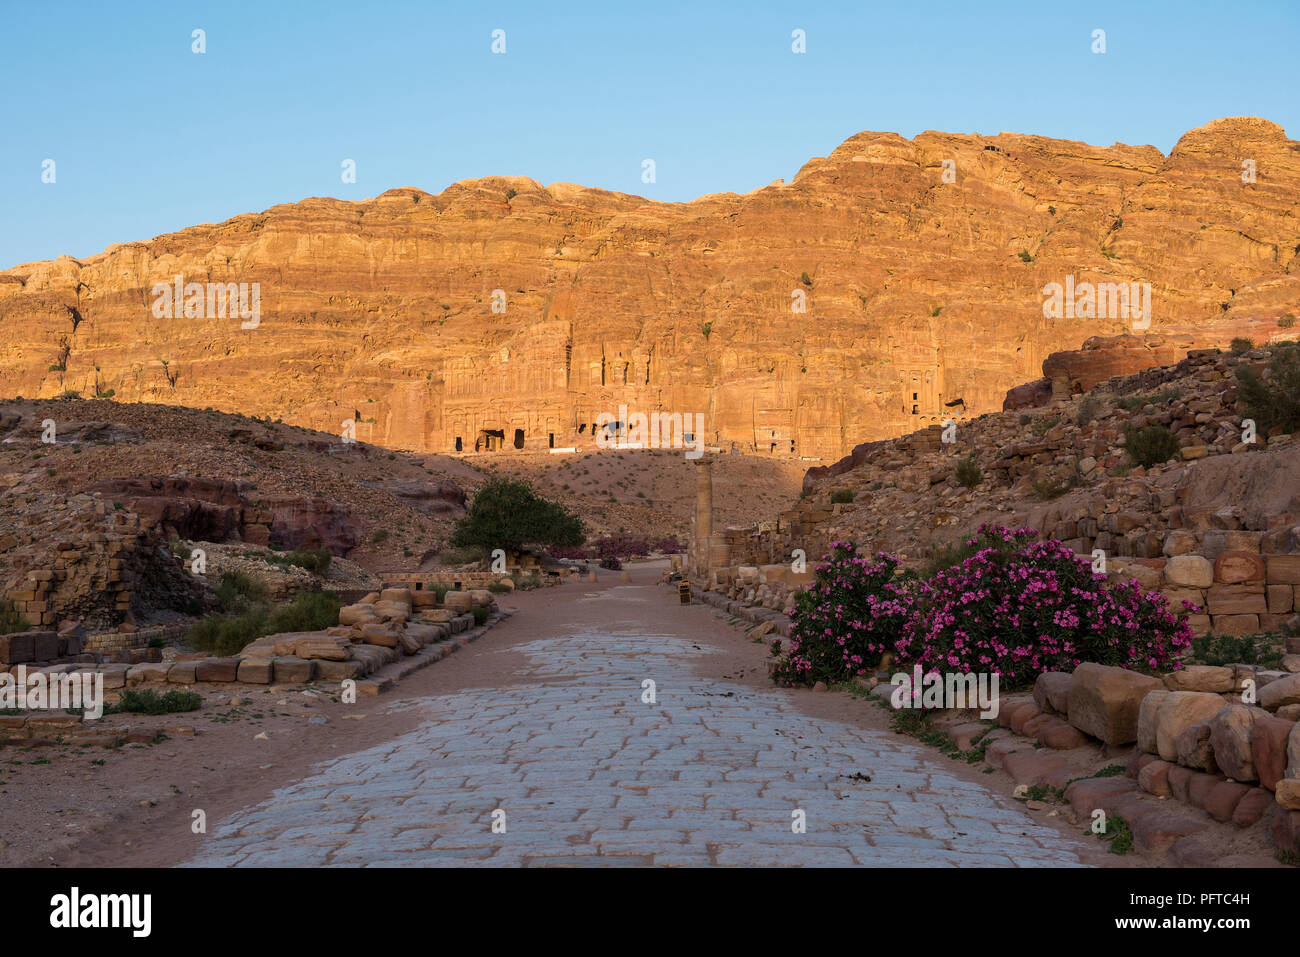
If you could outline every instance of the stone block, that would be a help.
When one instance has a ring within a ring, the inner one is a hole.
[[[358,677],[363,671],[363,663],[355,660],[337,661],[323,659],[316,661],[316,679],[327,681],[340,681]]]
[[[1240,828],[1250,827],[1260,821],[1276,802],[1272,792],[1261,787],[1252,789],[1240,799],[1233,813],[1232,820],[1233,825]]]
[[[166,679],[169,684],[194,684],[197,680],[196,672],[199,662],[191,661],[187,662],[175,662],[167,672]]]
[[[1173,585],[1196,588],[1209,588],[1214,582],[1214,567],[1208,559],[1198,555],[1184,554],[1170,557],[1164,569],[1166,581]]]
[[[315,674],[315,661],[291,656],[284,656],[272,659],[274,681],[278,684],[298,684],[310,682]]]
[[[1256,615],[1267,612],[1267,603],[1264,585],[1215,585],[1207,590],[1207,610],[1211,616],[1230,615]]]
[[[33,660],[40,661],[51,661],[61,656],[60,641],[56,632],[50,631],[37,631],[28,633],[32,636],[33,644]]]
[[[364,643],[392,648],[398,647],[399,634],[391,625],[367,624],[361,627],[361,633]]]
[[[1040,674],[1036,680],[1033,691],[1034,702],[1040,711],[1063,715],[1068,713],[1068,695],[1074,676],[1069,672],[1052,671]]]
[[[1166,690],[1153,690],[1144,696],[1140,704],[1136,743],[1139,750],[1146,753],[1153,754],[1158,754],[1157,723],[1160,706],[1171,692]]]
[[[1289,737],[1298,725],[1294,722],[1271,716],[1257,718],[1250,731],[1252,760],[1261,786],[1269,790],[1274,790],[1278,780],[1286,776],[1288,759],[1287,750]]]
[[[1257,781],[1257,773],[1254,766],[1250,740],[1252,727],[1261,717],[1268,716],[1265,711],[1245,705],[1230,705],[1209,721],[1212,747],[1215,761],[1225,775],[1237,781]]]
[[[1276,803],[1286,810],[1294,812],[1300,811],[1300,779],[1290,778],[1285,778],[1278,781],[1274,792]],[[1296,834],[1300,836],[1300,829],[1297,829]]]
[[[1206,801],[1211,792],[1223,782],[1223,778],[1219,775],[1202,772],[1193,772],[1187,787],[1187,803],[1197,808],[1204,809]]]
[[[198,682],[223,682],[232,683],[238,681],[239,658],[210,658],[196,663],[195,676]]]
[[[26,663],[34,660],[34,640],[31,632],[14,634],[0,635],[0,666]]]
[[[1148,763],[1140,770],[1137,779],[1139,787],[1144,791],[1159,797],[1164,797],[1170,795],[1169,771],[1176,766],[1164,760],[1157,760]]]
[[[251,684],[271,684],[274,668],[272,658],[247,658],[240,661],[237,678],[239,682]]]
[[[1266,575],[1265,561],[1260,554],[1237,550],[1223,551],[1214,561],[1215,582],[1228,584],[1251,583],[1264,583]]]
[[[1260,616],[1255,614],[1222,614],[1212,616],[1212,623],[1211,628],[1216,635],[1231,636],[1240,636],[1254,634],[1260,632]]]
[[[1214,759],[1209,721],[1189,725],[1179,734],[1175,742],[1178,763],[1188,768],[1209,773],[1218,773],[1219,769]]]
[[[1266,562],[1266,575],[1268,583],[1300,585],[1300,555],[1269,555]]]
[[[1136,740],[1139,711],[1142,698],[1152,690],[1163,690],[1163,683],[1158,679],[1116,667],[1085,663],[1075,670],[1068,700],[1069,722],[1080,730],[1111,745],[1129,744]]]
[[[1231,669],[1223,667],[1193,665],[1166,675],[1162,679],[1166,688],[1171,691],[1210,692],[1218,694],[1231,692],[1234,688],[1233,674]]]
[[[1275,711],[1282,706],[1300,703],[1300,674],[1289,674],[1272,680],[1265,685],[1262,681],[1258,693],[1259,706],[1268,711]]]
[[[1266,601],[1269,614],[1285,614],[1294,610],[1294,592],[1295,586],[1283,584],[1271,584],[1266,586]]]
[[[460,615],[470,612],[473,607],[473,600],[469,593],[464,591],[448,591],[444,597],[443,606],[455,615]]]
[[[411,606],[407,603],[381,600],[368,607],[373,609],[374,613],[383,621],[393,621],[404,622],[411,616]]]
[[[1156,719],[1157,752],[1164,761],[1173,762],[1178,760],[1177,737],[1188,727],[1211,719],[1227,706],[1223,698],[1217,694],[1205,692],[1180,691],[1168,693],[1161,701]]]
[[[1214,820],[1224,823],[1231,821],[1238,804],[1252,789],[1249,785],[1234,781],[1226,781],[1218,784],[1205,796],[1203,808]]]
[[[140,664],[132,665],[126,674],[126,687],[133,687],[146,684],[160,684],[166,682],[167,672],[173,666],[163,663],[142,663]]]
[[[379,621],[379,617],[372,604],[360,603],[343,607],[340,611],[338,624],[348,626],[356,626]]]

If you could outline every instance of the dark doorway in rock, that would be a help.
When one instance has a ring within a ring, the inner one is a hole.
[[[555,437],[554,433],[548,433],[548,447],[553,449],[555,446]]]
[[[515,449],[521,449],[524,447],[525,439],[525,433],[523,429],[516,428],[514,431],[514,437],[513,444]]]
[[[459,452],[463,450],[463,444],[462,437],[458,436],[455,439],[455,451]]]
[[[484,429],[480,431],[475,444],[475,451],[497,451],[502,449],[504,445],[504,430],[496,429]]]

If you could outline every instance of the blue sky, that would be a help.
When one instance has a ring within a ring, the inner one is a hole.
[[[460,179],[499,174],[574,182],[674,201],[726,190],[745,191],[784,177],[861,130],[1035,133],[1096,143],[1149,143],[1167,152],[1184,131],[1224,115],[1264,115],[1300,136],[1294,69],[1300,14],[1297,2],[988,2],[836,3],[580,2],[244,2],[6,3],[0,32],[0,268],[63,254],[88,257],[113,242],[136,240],[318,194],[358,200],[407,184],[435,192]],[[357,161],[357,183],[341,182],[342,160]],[[807,53],[791,53],[791,31],[806,31]],[[193,29],[206,30],[206,54],[191,53]],[[493,29],[506,30],[506,54],[491,53]],[[656,160],[657,182],[640,182],[644,158]],[[1107,53],[1093,55],[1091,33],[1105,29]],[[55,159],[56,183],[40,181],[44,159]]]

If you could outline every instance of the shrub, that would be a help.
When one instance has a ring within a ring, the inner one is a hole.
[[[477,605],[472,607],[471,611],[473,615],[475,624],[481,626],[486,622],[489,616],[489,612],[487,608]]]
[[[223,608],[229,611],[245,607],[251,603],[266,602],[270,596],[265,584],[240,571],[227,571],[222,574],[221,582],[214,590]]]
[[[920,586],[896,647],[899,666],[920,665],[924,671],[997,672],[1005,688],[1024,687],[1047,670],[1069,670],[1086,661],[1144,671],[1168,666],[1180,651],[1190,646],[1192,635],[1185,616],[1176,619],[1162,594],[1145,592],[1134,578],[1108,585],[1105,576],[1092,573],[1091,564],[1058,541],[1037,541],[1033,530],[983,526],[969,543],[979,549],[959,565],[940,572]]]
[[[500,582],[492,582],[487,587],[489,591],[498,594],[511,592],[513,590],[511,587]]]
[[[1262,380],[1254,370],[1246,365],[1238,366],[1236,373],[1239,384],[1239,395],[1245,407],[1246,417],[1254,419],[1259,430],[1264,433],[1278,427],[1287,434],[1300,430],[1300,349],[1295,344],[1273,347],[1267,380]]]
[[[608,556],[600,558],[599,567],[610,570],[622,570],[622,563],[618,558],[613,556]]]
[[[854,501],[855,493],[849,489],[837,489],[832,491],[829,501],[833,504],[850,503]]]
[[[1259,665],[1273,669],[1279,665],[1283,656],[1283,651],[1276,638],[1268,636],[1252,635],[1236,636],[1208,634],[1192,639],[1192,657],[1202,664],[1219,666],[1236,663]]]
[[[898,559],[879,553],[873,563],[857,555],[853,543],[835,542],[817,570],[811,588],[797,594],[787,657],[777,661],[772,677],[781,685],[810,684],[820,680],[833,683],[870,673],[898,641],[909,606],[907,598],[910,583],[894,580]]]
[[[0,634],[8,634],[29,631],[32,626],[8,599],[1,599],[0,604]]]
[[[288,604],[275,606],[270,613],[268,634],[295,632],[318,631],[337,624],[341,602],[337,595],[330,592],[298,592]]]
[[[1026,250],[1022,249],[1018,255],[1021,260],[1026,263],[1029,263],[1033,261],[1032,255]]]
[[[233,656],[254,640],[265,635],[293,632],[322,630],[337,623],[341,604],[337,596],[328,592],[299,592],[289,604],[275,606],[264,600],[249,601],[245,598],[238,601],[237,610],[230,614],[210,616],[194,624],[188,633],[187,644],[198,650],[207,651],[219,656]],[[266,595],[264,587],[259,594]]]
[[[1254,344],[1251,339],[1244,337],[1235,337],[1231,340],[1230,347],[1230,351],[1237,354],[1249,351],[1254,348]]]
[[[181,539],[174,537],[169,540],[169,550],[180,559],[185,560],[189,559],[192,554],[192,548],[184,543]]]
[[[1108,585],[1105,576],[1092,573],[1091,564],[1058,541],[1037,541],[1034,530],[984,526],[961,547],[945,546],[947,560],[967,551],[960,563],[938,570],[927,580],[896,576],[898,560],[880,554],[872,564],[855,555],[853,544],[834,543],[811,588],[797,596],[788,657],[777,661],[772,676],[780,684],[844,681],[873,670],[886,652],[893,652],[898,669],[920,666],[924,672],[997,673],[1004,689],[1028,686],[1044,670],[1069,670],[1086,661],[1147,671],[1169,666],[1193,638],[1185,614],[1175,618],[1162,594],[1144,592],[1134,578]]]
[[[1143,467],[1149,467],[1166,462],[1179,452],[1178,439],[1165,425],[1151,425],[1139,430],[1131,426],[1125,428],[1125,450],[1134,463]]]
[[[1294,326],[1297,318],[1292,314],[1287,313],[1278,319],[1278,326],[1284,329],[1288,329]]]
[[[1033,419],[1033,415],[1026,413],[1022,413],[1019,417],[1019,425],[1024,426],[1029,425]]]
[[[233,656],[258,637],[273,633],[268,627],[268,607],[260,604],[234,614],[209,616],[194,624],[189,630],[186,643],[197,650],[210,652],[217,656]]]
[[[491,479],[476,492],[468,512],[458,523],[449,542],[453,547],[477,547],[485,554],[492,549],[518,550],[524,545],[581,545],[585,539],[585,530],[582,520],[559,504],[539,496],[528,483],[509,479]]]
[[[121,694],[118,702],[104,707],[104,714],[119,713],[136,713],[150,715],[158,715],[199,710],[202,706],[202,695],[192,691],[170,690],[160,695],[152,689],[126,689]]]
[[[300,567],[319,576],[323,576],[327,574],[331,565],[333,556],[329,549],[323,548],[297,548],[287,555],[279,558],[285,564]]]
[[[956,478],[960,485],[966,488],[972,489],[978,486],[984,479],[984,474],[982,469],[978,464],[973,454],[968,458],[959,461],[955,471]]]
[[[378,528],[373,533],[371,537],[372,544],[380,544],[387,540],[389,536],[389,531],[385,528]]]

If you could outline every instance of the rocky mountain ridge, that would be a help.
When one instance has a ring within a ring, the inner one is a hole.
[[[1097,146],[1025,135],[859,133],[782,181],[743,195],[724,192],[677,204],[518,176],[458,182],[437,195],[406,187],[360,202],[315,198],[108,249],[96,256],[25,264],[0,272],[0,394],[50,398],[67,392],[261,415],[398,449],[433,452],[591,446],[598,415],[629,409],[705,415],[708,443],[765,455],[837,459],[859,443],[1000,409],[1008,390],[1036,378],[1044,358],[1099,336],[1134,335],[1140,359],[1163,341],[1182,349],[1219,345],[1241,333],[1266,342],[1277,319],[1298,309],[1300,145],[1267,119],[1219,119],[1185,134],[1167,157],[1151,146]],[[1151,322],[1096,304],[1047,317],[1043,291],[1052,284],[1150,284]],[[183,295],[167,306],[160,300],[180,276]],[[238,316],[240,283],[256,320]]]

